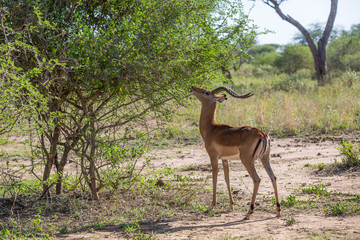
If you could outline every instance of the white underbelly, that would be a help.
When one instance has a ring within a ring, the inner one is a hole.
[[[220,159],[225,160],[240,160],[240,158],[239,154],[235,154],[237,155],[223,156],[221,156]]]
[[[219,155],[219,159],[226,160],[240,160],[240,155],[239,148],[236,146],[223,146],[219,144],[214,144],[215,149],[218,153]]]

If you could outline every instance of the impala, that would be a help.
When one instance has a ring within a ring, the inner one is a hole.
[[[229,196],[230,208],[232,211],[234,202],[232,197],[230,185],[229,171],[229,160],[241,160],[253,181],[254,185],[250,208],[244,219],[249,219],[254,210],[254,206],[256,197],[260,182],[260,179],[254,166],[256,159],[260,158],[263,165],[273,184],[277,206],[276,208],[277,216],[280,216],[280,207],[277,189],[276,178],[270,166],[270,139],[268,134],[256,128],[247,126],[239,127],[234,127],[227,125],[217,123],[215,119],[215,112],[217,102],[221,103],[227,99],[225,94],[218,95],[218,92],[225,91],[234,97],[244,99],[252,96],[253,94],[238,95],[230,89],[225,87],[220,87],[211,91],[196,87],[191,87],[191,93],[201,101],[201,111],[199,128],[201,136],[205,144],[206,150],[210,158],[212,168],[213,190],[213,195],[212,206],[216,206],[216,193],[218,170],[218,160],[221,159],[222,161],[227,188]]]

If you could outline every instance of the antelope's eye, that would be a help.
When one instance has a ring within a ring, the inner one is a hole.
[[[206,95],[210,95],[210,92],[208,91],[205,92]]]

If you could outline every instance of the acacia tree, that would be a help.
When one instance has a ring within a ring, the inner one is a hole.
[[[275,10],[278,15],[284,20],[290,23],[296,27],[302,34],[304,36],[313,56],[316,73],[317,77],[318,85],[323,86],[329,82],[329,77],[327,64],[326,57],[326,46],[327,46],[331,31],[332,31],[337,11],[338,0],[331,0],[331,7],[330,11],[325,28],[321,36],[316,45],[311,35],[308,30],[304,27],[296,20],[290,16],[283,13],[279,5],[286,0],[261,0],[266,4]]]
[[[2,81],[0,109],[5,113],[2,117],[5,123],[1,126],[13,126],[17,120],[7,120],[16,113],[20,123],[25,119],[31,121],[36,129],[42,154],[38,156],[43,165],[43,195],[49,195],[52,186],[56,185],[56,193],[62,193],[62,181],[66,165],[70,158],[81,166],[81,177],[88,187],[92,199],[98,199],[98,192],[105,184],[100,175],[101,167],[116,163],[112,156],[116,155],[124,157],[139,150],[126,146],[125,126],[147,115],[167,116],[171,109],[170,102],[183,103],[191,85],[204,84],[205,80],[219,78],[219,69],[245,53],[238,43],[240,38],[244,47],[250,46],[254,40],[254,30],[246,24],[245,15],[238,19],[238,14],[241,10],[241,4],[225,0],[201,0],[197,1],[179,0],[162,1],[152,0],[114,0],[98,1],[90,0],[72,1],[38,0],[10,1],[0,0],[1,12],[0,51],[2,68],[0,72]],[[114,137],[110,138],[109,129]],[[11,97],[2,96],[11,93]],[[120,150],[117,146],[123,146]]]
[[[283,50],[276,60],[276,64],[279,68],[287,73],[295,74],[293,73],[295,73],[299,70],[304,68],[311,69],[312,65],[311,56],[311,54],[309,50],[306,46],[300,45],[294,45],[290,44],[285,46]]]

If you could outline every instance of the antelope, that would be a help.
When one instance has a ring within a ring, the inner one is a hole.
[[[254,187],[250,207],[244,219],[249,219],[254,210],[254,206],[256,197],[260,182],[260,179],[254,166],[256,159],[260,158],[263,165],[272,182],[275,194],[276,203],[277,203],[276,211],[278,218],[280,215],[280,206],[277,189],[276,178],[270,166],[270,139],[268,134],[254,127],[245,126],[239,127],[234,127],[224,124],[217,123],[215,119],[216,102],[222,103],[227,99],[225,94],[218,95],[218,92],[225,91],[233,97],[243,99],[254,96],[250,93],[243,95],[239,95],[229,88],[221,87],[215,89],[211,91],[196,87],[191,87],[191,92],[201,103],[201,111],[199,128],[201,136],[205,144],[205,147],[210,159],[212,169],[213,193],[212,206],[216,206],[216,193],[218,170],[218,160],[221,158],[229,197],[230,207],[232,211],[234,203],[230,187],[229,168],[229,160],[241,160],[246,169],[253,181]]]

